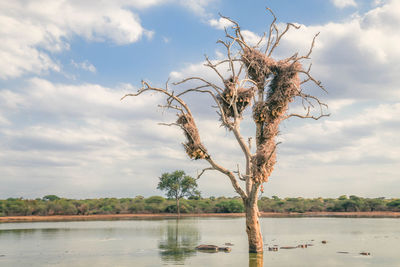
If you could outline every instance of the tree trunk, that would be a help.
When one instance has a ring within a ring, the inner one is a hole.
[[[248,200],[244,201],[245,205],[246,221],[246,231],[248,236],[249,248],[249,252],[252,253],[263,253],[263,244],[262,235],[260,230],[260,226],[258,217],[259,211],[258,213],[257,199],[253,200],[254,201]]]
[[[176,198],[177,213],[178,216],[180,216],[180,211],[179,198]]]

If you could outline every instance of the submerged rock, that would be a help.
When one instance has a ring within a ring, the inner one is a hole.
[[[200,245],[196,247],[197,250],[210,251],[218,251],[218,246],[212,245]]]
[[[215,252],[219,251],[230,252],[231,250],[231,248],[229,247],[219,247],[215,245],[200,245],[196,247],[196,250],[198,250],[206,252]]]

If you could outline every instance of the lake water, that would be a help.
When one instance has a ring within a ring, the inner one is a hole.
[[[244,218],[183,218],[185,219],[139,220],[104,221],[64,222],[0,223],[0,266],[183,266],[204,266],[208,267],[219,266],[400,266],[400,219],[382,218],[378,219],[354,218],[260,218],[266,251],[262,259],[247,254],[247,238],[244,225]],[[221,246],[228,242],[233,244],[231,252],[205,253],[193,250],[198,244],[213,244]],[[282,249],[275,251],[268,251],[268,247],[296,246],[300,244],[314,244],[308,248]],[[362,256],[359,252],[369,252],[371,256]],[[324,239],[327,244],[321,244]]]

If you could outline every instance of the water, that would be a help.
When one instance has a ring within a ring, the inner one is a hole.
[[[400,220],[384,218],[380,219],[352,218],[261,218],[261,224],[266,251],[261,259],[247,253],[247,237],[245,233],[243,218],[185,218],[179,219],[106,221],[64,222],[6,223],[0,224],[0,266],[183,266],[328,266],[400,266]],[[205,253],[193,250],[198,244],[213,244],[221,246],[228,242],[234,244],[231,252]],[[286,250],[268,251],[268,247],[277,246],[296,246],[300,244],[314,244],[305,249],[299,248]],[[369,252],[371,256],[362,256],[359,252]],[[321,240],[326,240],[328,244],[322,244]],[[348,252],[347,254],[337,252]]]

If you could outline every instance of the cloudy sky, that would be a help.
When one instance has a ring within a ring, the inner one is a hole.
[[[280,22],[294,22],[301,26],[301,30],[289,32],[275,55],[276,59],[307,50],[314,34],[320,32],[313,53],[313,75],[323,82],[330,94],[317,93],[329,105],[330,117],[317,121],[290,119],[281,124],[279,139],[283,142],[278,149],[278,163],[265,189],[265,196],[296,197],[336,197],[343,194],[370,197],[399,197],[400,179],[400,51],[400,0],[327,0],[255,0],[250,2],[226,0],[120,0],[112,1],[0,0],[0,129],[0,199],[10,197],[35,198],[50,194],[73,198],[150,196],[163,194],[155,189],[161,173],[182,169],[194,177],[207,163],[188,160],[182,148],[183,136],[179,130],[157,124],[175,120],[175,114],[156,107],[164,100],[161,96],[149,94],[119,101],[123,95],[137,90],[143,78],[160,87],[170,76],[173,81],[189,75],[204,76],[211,80],[217,79],[203,66],[205,53],[212,59],[220,58],[223,50],[215,41],[224,37],[223,27],[229,25],[218,16],[218,11],[239,21],[250,43],[267,30],[271,17],[264,9],[271,6]],[[216,161],[232,169],[243,165],[240,148],[225,129],[218,127],[218,120],[204,97],[188,99],[197,118],[203,141]],[[204,196],[235,195],[228,178],[209,171],[198,182]],[[242,127],[244,135],[251,136],[255,130],[246,121]]]

